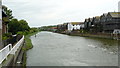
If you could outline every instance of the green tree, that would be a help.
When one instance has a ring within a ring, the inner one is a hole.
[[[18,20],[16,19],[12,19],[8,25],[8,31],[14,34],[18,31],[19,25]]]
[[[11,19],[10,23],[8,24],[9,28],[9,32],[12,32],[10,33],[15,34],[20,31],[29,31],[30,29],[30,27],[29,27],[27,22],[24,20],[19,20],[19,21],[16,19]]]
[[[21,31],[27,30],[27,31],[31,28],[27,25],[29,24],[24,20],[20,20],[19,22],[20,26],[18,27],[23,28],[19,30]]]
[[[12,14],[12,10],[7,8],[6,6],[2,5],[2,11],[6,14],[8,19],[12,19],[13,18]]]

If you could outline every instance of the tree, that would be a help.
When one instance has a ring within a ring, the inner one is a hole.
[[[2,20],[3,32],[2,31],[3,34],[8,33],[8,24],[13,17],[12,14],[12,10],[8,9],[7,7],[3,5],[2,8]]]
[[[9,19],[12,19],[13,18],[12,14],[12,10],[7,8],[6,6],[2,5],[2,11],[6,14]]]
[[[18,20],[16,19],[12,19],[8,25],[9,27],[8,26],[8,31],[14,34],[18,31],[19,25]]]
[[[3,18],[3,24],[7,25],[8,23],[8,32],[12,32],[10,33],[15,34],[20,31],[29,31],[30,29],[30,27],[29,27],[27,22],[24,20],[13,19],[12,12],[12,10],[7,8],[7,7],[3,5],[2,7],[2,11],[3,13],[1,14],[5,15]]]
[[[27,31],[31,28],[27,25],[29,24],[24,20],[20,20],[19,22],[20,26],[18,27],[23,28],[19,30],[21,31],[27,30]]]
[[[11,19],[10,23],[8,24],[9,28],[9,32],[12,32],[10,33],[15,34],[20,31],[29,31],[30,29],[30,27],[29,27],[27,22],[24,20],[19,20],[19,21],[16,19]]]

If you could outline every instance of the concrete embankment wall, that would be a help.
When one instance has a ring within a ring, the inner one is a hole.
[[[85,33],[87,34],[81,33],[71,33],[68,35],[74,36],[78,36],[87,37],[91,37],[100,38],[113,39],[120,39],[120,35],[117,35],[117,36],[113,34],[101,34],[103,33],[99,34],[100,33],[96,34],[89,34]]]
[[[19,47],[15,53],[16,54],[11,54],[7,57],[6,61],[5,59],[1,65],[0,63],[0,68],[17,68],[17,66],[22,66],[23,61],[22,63],[23,59],[23,57],[24,51],[22,49],[23,45],[24,47],[24,43],[23,41],[20,47]]]

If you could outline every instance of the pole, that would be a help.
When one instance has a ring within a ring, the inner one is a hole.
[[[0,0],[0,50],[2,47],[2,0]]]

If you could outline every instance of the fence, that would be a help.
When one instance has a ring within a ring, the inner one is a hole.
[[[17,50],[21,45],[24,41],[24,35],[12,48],[12,44],[8,44],[7,46],[0,50],[0,64],[2,64],[2,62],[6,59],[7,60],[8,55],[13,54],[15,55],[15,53]]]

